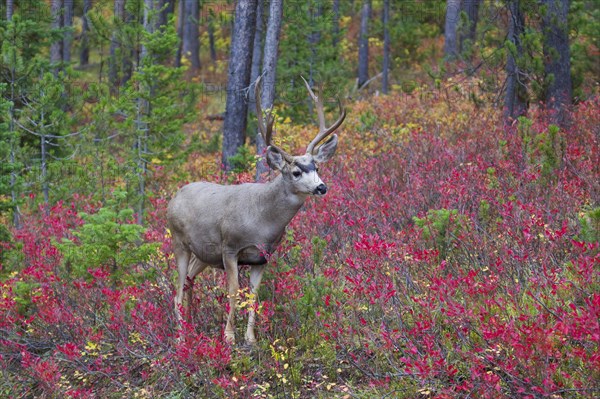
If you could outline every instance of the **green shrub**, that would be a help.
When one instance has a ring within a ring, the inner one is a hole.
[[[463,215],[459,215],[457,209],[446,209],[442,208],[437,210],[429,210],[424,218],[413,217],[413,219],[417,227],[422,230],[423,238],[431,242],[434,248],[438,250],[441,259],[446,259],[451,245],[459,234],[466,224],[466,219]]]
[[[256,164],[256,157],[247,145],[242,145],[244,146],[239,147],[237,153],[233,156],[229,158],[232,168],[233,173],[240,173],[247,172],[254,168]]]
[[[133,223],[133,210],[129,208],[118,210],[113,209],[116,200],[109,202],[113,207],[105,207],[93,214],[80,213],[85,223],[72,231],[73,239],[63,238],[61,243],[56,243],[57,248],[62,252],[67,273],[73,277],[77,278],[89,276],[88,269],[106,266],[110,268],[111,276],[115,281],[125,277],[126,283],[134,283],[137,277],[145,277],[135,275],[131,269],[133,265],[146,262],[151,254],[156,253],[158,247],[157,243],[143,243],[144,227]],[[116,198],[127,195],[123,192],[116,192]]]
[[[596,242],[600,242],[600,207],[596,207],[591,209],[585,210],[580,214],[579,220],[581,227],[581,232],[579,238],[583,241],[592,243]]]

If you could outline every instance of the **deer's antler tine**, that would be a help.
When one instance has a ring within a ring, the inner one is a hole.
[[[267,145],[271,145],[273,129],[274,120],[275,118],[270,109],[267,113],[266,117],[267,119],[266,123],[267,127],[266,134],[264,138]]]
[[[303,80],[308,91],[311,97],[315,103],[318,116],[320,133],[326,129],[325,124],[325,120],[323,106],[323,102],[322,98],[316,95],[312,89],[307,81],[301,76],[302,80]]]
[[[306,80],[302,77],[305,84],[309,93],[316,105],[319,121],[319,132],[315,138],[311,141],[307,147],[306,154],[312,154],[316,145],[318,144],[337,129],[343,122],[346,116],[346,112],[342,105],[340,100],[338,98],[338,103],[340,110],[340,116],[336,122],[328,128],[326,127],[325,122],[323,103],[323,100],[314,94],[313,90],[310,87]]]
[[[325,137],[327,136],[339,128],[345,119],[346,115],[346,111],[343,107],[341,102],[338,98],[338,104],[340,113],[340,117],[338,119],[331,127],[327,129],[326,134],[323,136]]]
[[[266,126],[263,116],[261,101],[261,86],[262,76],[259,76],[255,83],[255,93],[256,111],[259,131],[267,147],[269,146],[277,150],[288,163],[292,163],[294,160],[292,156],[282,149],[272,143],[272,136],[275,117],[270,108],[266,113]]]
[[[304,82],[308,92],[313,100],[314,101],[316,102],[317,101],[317,97],[314,93],[309,84],[302,75],[301,78]]]

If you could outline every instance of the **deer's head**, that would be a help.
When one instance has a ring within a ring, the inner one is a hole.
[[[274,119],[271,110],[266,111],[264,119],[260,100],[260,77],[256,80],[255,93],[259,131],[267,146],[266,155],[267,163],[272,169],[280,171],[288,186],[294,194],[317,195],[321,196],[326,194],[327,187],[318,175],[318,165],[331,159],[337,149],[338,139],[336,134],[332,134],[344,121],[346,113],[340,103],[340,117],[330,127],[326,127],[323,105],[323,99],[315,94],[308,83],[302,78],[312,99],[315,103],[319,122],[319,132],[309,144],[304,155],[293,156],[271,142]],[[323,144],[318,145],[324,140],[331,135]]]

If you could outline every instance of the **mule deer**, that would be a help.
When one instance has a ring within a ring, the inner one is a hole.
[[[326,127],[322,98],[316,95],[304,79],[305,86],[316,105],[320,131],[309,144],[304,155],[292,156],[271,142],[274,119],[270,109],[266,112],[264,121],[260,100],[260,76],[255,83],[256,105],[259,130],[267,146],[266,157],[269,166],[281,173],[269,183],[249,183],[227,186],[205,182],[190,183],[181,188],[169,203],[167,213],[168,223],[172,236],[173,248],[179,274],[175,303],[177,317],[180,322],[183,294],[186,287],[188,308],[191,302],[194,277],[208,266],[222,269],[226,272],[230,308],[224,333],[226,342],[235,343],[234,322],[239,287],[238,278],[238,264],[250,265],[250,292],[256,295],[268,256],[275,250],[283,235],[286,227],[310,195],[322,196],[326,194],[328,188],[319,177],[317,165],[330,159],[335,153],[338,142],[337,135],[331,135],[344,121],[346,114],[340,103],[340,117],[330,127]],[[255,311],[251,307],[245,337],[247,343],[252,344],[256,342],[254,331]],[[316,146],[330,135],[329,139],[315,150]]]

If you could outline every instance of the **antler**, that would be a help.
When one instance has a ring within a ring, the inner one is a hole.
[[[263,117],[263,113],[261,103],[261,84],[262,76],[259,76],[255,83],[255,95],[256,111],[259,131],[266,145],[271,147],[281,154],[288,163],[293,163],[293,157],[282,149],[271,142],[273,129],[274,117],[270,108],[266,113],[266,126]]]
[[[343,122],[346,116],[346,112],[338,98],[338,103],[341,115],[335,123],[328,128],[326,126],[323,105],[323,99],[315,94],[306,80],[301,76],[311,97],[316,105],[319,123],[319,132],[317,135],[309,144],[306,151],[307,154],[312,154],[314,147],[337,129]]]

